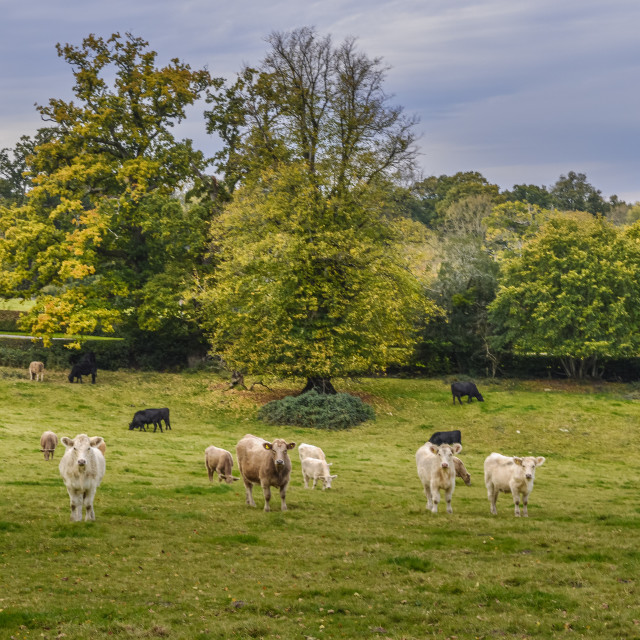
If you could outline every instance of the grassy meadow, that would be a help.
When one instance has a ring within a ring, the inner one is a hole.
[[[46,372],[44,383],[30,383],[25,371],[0,367],[0,638],[176,638],[269,638],[318,640],[333,638],[640,638],[640,472],[640,385],[584,384],[550,381],[477,381],[487,402],[453,407],[446,380],[367,379],[338,383],[339,390],[356,393],[374,405],[378,420],[341,433],[269,426],[255,420],[257,406],[301,387],[288,383],[274,384],[274,391],[226,391],[226,381],[206,373],[162,374],[99,371],[97,384],[68,384],[65,372]],[[243,484],[208,483],[203,451],[211,443],[235,452],[235,443],[246,433],[321,445],[338,476],[329,491],[304,490],[297,450],[292,451],[293,471],[284,514],[276,491],[270,513],[263,513],[262,490],[254,488],[257,510],[245,506]],[[95,499],[96,523],[71,523],[68,496],[57,469],[64,447],[60,444],[53,463],[44,461],[39,449],[39,435],[47,429],[72,437],[81,432],[106,438],[107,472]],[[457,483],[452,514],[427,512],[413,456],[434,430],[462,429],[463,452],[459,455],[472,475],[472,486]],[[500,495],[497,517],[491,516],[482,477],[483,459],[493,450],[509,455],[544,455],[529,502],[529,518],[514,518],[511,496]],[[134,410],[154,406],[170,406],[173,430],[162,434],[127,431]]]

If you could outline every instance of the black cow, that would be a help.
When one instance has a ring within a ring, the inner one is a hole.
[[[461,397],[464,396],[468,396],[468,403],[472,403],[472,398],[476,398],[479,402],[484,402],[484,399],[478,390],[476,384],[472,382],[455,382],[451,384],[451,388],[453,399],[453,403],[454,405],[457,397],[460,404],[462,404]]]
[[[154,434],[159,426],[161,433],[163,432],[162,421],[164,420],[166,430],[171,429],[169,418],[169,408],[161,408],[159,409],[148,409],[137,411],[134,416],[129,426],[129,430],[133,430],[136,428],[146,431],[146,426],[152,424],[154,425]]]
[[[94,352],[89,352],[77,363],[72,366],[72,369],[68,377],[69,382],[72,383],[76,380],[80,383],[82,383],[82,375],[92,375],[92,384],[95,384],[97,372],[97,366]]]
[[[429,439],[429,443],[430,442],[437,445],[446,444],[450,445],[456,443],[461,443],[461,430],[454,430],[452,431],[448,431],[440,432],[440,431],[433,433]]]

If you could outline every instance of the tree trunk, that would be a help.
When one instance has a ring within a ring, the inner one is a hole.
[[[306,385],[301,392],[300,395],[313,390],[320,394],[336,394],[337,392],[331,382],[330,378],[316,377],[308,377]]]

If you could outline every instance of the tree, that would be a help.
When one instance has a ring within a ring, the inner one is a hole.
[[[210,92],[208,100],[214,107],[206,113],[209,132],[218,134],[226,144],[215,158],[231,190],[246,177],[259,172],[265,167],[279,168],[290,162],[303,161],[308,172],[333,193],[340,193],[361,182],[367,182],[412,167],[416,154],[414,128],[415,119],[405,116],[401,107],[391,106],[383,88],[386,69],[377,58],[371,59],[357,50],[355,40],[350,37],[335,48],[329,35],[321,39],[312,28],[304,27],[288,33],[273,32],[266,40],[272,46],[259,69],[245,67],[232,87],[218,87],[217,92]]]
[[[432,176],[422,180],[415,184],[414,189],[422,204],[423,212],[420,217],[427,222],[428,226],[435,227],[440,226],[449,208],[455,203],[471,196],[486,196],[496,202],[500,200],[498,185],[491,184],[478,172],[459,172],[452,176],[442,175],[438,177]]]
[[[423,285],[413,272],[401,248],[420,228],[396,214],[393,204],[393,174],[411,167],[414,157],[412,119],[405,118],[400,108],[390,106],[382,87],[385,69],[378,60],[358,52],[351,38],[334,47],[329,37],[320,38],[313,29],[304,28],[288,33],[272,33],[268,40],[271,46],[259,69],[245,69],[234,85],[210,96],[209,129],[221,133],[227,148],[217,159],[233,199],[217,221],[213,232],[219,266],[211,282],[205,283],[200,299],[206,311],[213,349],[237,370],[307,378],[309,387],[332,391],[330,378],[383,369],[387,364],[408,358],[417,322],[432,309],[424,297]]]
[[[543,186],[521,184],[519,185],[514,185],[511,191],[506,191],[502,193],[508,202],[522,202],[537,206],[544,209],[550,209],[555,206],[554,197],[543,184]]]
[[[10,206],[25,204],[27,192],[31,185],[31,181],[27,173],[27,160],[34,152],[35,147],[46,142],[50,137],[53,130],[46,128],[41,128],[33,139],[23,134],[14,149],[4,148],[0,150],[0,205]]]
[[[583,211],[588,212],[594,215],[607,213],[609,207],[608,203],[602,198],[601,191],[596,189],[588,182],[585,174],[569,171],[566,177],[562,174],[551,190],[555,205],[558,209],[566,211]]]
[[[176,141],[170,129],[185,117],[185,111],[214,81],[207,71],[194,71],[176,59],[160,69],[155,65],[156,53],[148,49],[148,43],[127,33],[125,38],[116,33],[107,40],[92,35],[84,39],[81,46],[57,45],[58,54],[73,67],[75,102],[51,99],[47,105],[38,107],[43,119],[50,123],[46,140],[40,140],[27,159],[31,187],[24,202],[0,211],[0,290],[4,296],[39,296],[34,308],[25,321],[32,334],[47,337],[59,330],[71,335],[114,330],[117,325],[153,329],[166,322],[183,328],[190,314],[180,303],[194,268],[203,258],[212,206],[211,200],[193,198],[194,193],[212,192],[214,184],[203,174],[206,164],[201,152],[194,150],[190,140]]]
[[[633,234],[638,232],[634,227],[626,233],[617,229],[604,219],[594,219],[583,214],[553,216],[535,238],[525,243],[521,254],[506,260],[502,266],[500,285],[496,299],[490,307],[492,319],[500,335],[518,351],[528,353],[547,353],[560,358],[567,375],[581,378],[587,375],[597,375],[599,361],[609,358],[635,356],[640,346],[640,308],[637,303],[640,298],[640,247]]]

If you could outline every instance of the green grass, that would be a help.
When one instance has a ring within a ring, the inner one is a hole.
[[[36,301],[28,300],[23,300],[15,298],[10,299],[4,299],[0,300],[0,310],[19,311],[29,311],[34,305]]]
[[[0,382],[0,638],[230,638],[385,638],[413,640],[428,638],[640,638],[638,608],[639,543],[640,396],[637,385],[579,385],[551,382],[477,381],[487,402],[453,407],[446,380],[364,380],[337,385],[375,404],[377,420],[346,431],[332,432],[264,425],[255,418],[260,404],[296,390],[296,384],[273,384],[277,392],[225,391],[227,383],[204,373],[176,375],[101,371],[97,384],[69,385],[63,372],[37,384],[3,369]],[[245,506],[243,484],[209,484],[203,460],[205,447],[214,444],[235,452],[235,443],[246,433],[316,444],[324,449],[337,476],[330,491],[304,490],[296,450],[286,513],[280,512],[277,491],[272,498],[272,513],[264,513],[261,489],[253,488],[258,509]],[[39,451],[39,435],[48,428],[62,435],[102,435],[107,443],[107,473],[95,499],[96,523],[69,523],[68,495],[56,469],[63,449],[47,464]],[[460,428],[463,435],[462,458],[473,479],[470,488],[459,482],[453,500],[453,514],[427,512],[413,457],[432,431]],[[498,501],[498,517],[491,517],[482,478],[482,461],[492,450],[511,455],[544,455],[548,461],[538,470],[527,519],[514,519],[511,499],[502,494]],[[127,431],[134,410],[149,406],[170,406],[173,430],[162,434]]]

